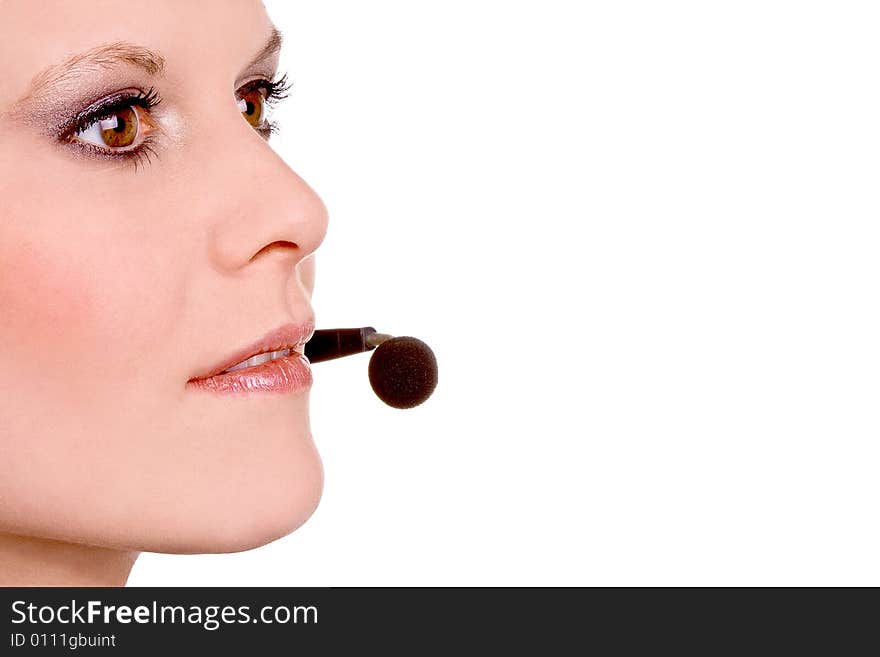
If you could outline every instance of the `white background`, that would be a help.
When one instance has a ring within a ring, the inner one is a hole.
[[[519,2],[461,1],[275,2],[266,5],[285,38],[281,67],[295,83],[292,95],[277,111],[283,133],[272,140],[285,159],[323,198],[331,214],[327,238],[318,253],[314,305],[319,327],[372,325],[382,332],[420,337],[435,349],[441,374],[434,397],[406,412],[383,405],[368,387],[367,354],[315,365],[310,418],[327,477],[321,506],[300,530],[257,550],[229,555],[141,555],[129,585],[880,585],[880,492],[878,178],[880,171],[880,43],[875,2]]]

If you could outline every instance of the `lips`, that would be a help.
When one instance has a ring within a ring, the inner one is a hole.
[[[310,318],[302,323],[286,323],[270,331],[262,337],[230,354],[205,372],[190,379],[192,381],[207,379],[223,372],[248,359],[261,353],[277,351],[288,349],[302,353],[305,343],[311,339],[315,329],[314,318]]]

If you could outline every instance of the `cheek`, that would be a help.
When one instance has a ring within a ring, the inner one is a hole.
[[[0,349],[4,362],[8,363],[25,353],[32,357],[46,351],[47,344],[71,347],[81,342],[79,336],[88,335],[100,321],[100,299],[93,282],[93,275],[80,261],[71,259],[68,252],[59,252],[44,244],[39,246],[25,242],[17,242],[13,251],[11,242],[4,239],[0,247],[0,305],[5,310],[0,317],[0,334],[3,338]]]
[[[138,412],[137,402],[151,403],[146,385],[132,385],[144,376],[129,360],[129,350],[142,351],[165,313],[150,299],[161,299],[166,306],[174,296],[159,288],[169,280],[153,270],[157,265],[118,230],[110,217],[79,221],[90,216],[86,208],[67,205],[64,214],[49,214],[49,209],[33,202],[26,210],[0,215],[0,455],[0,527],[47,529],[76,536],[83,527],[97,526],[92,498],[104,489],[120,489],[112,477],[133,467],[127,460],[130,450],[122,439],[132,434],[115,428],[124,426],[124,418]]]
[[[156,304],[172,304],[176,300],[169,290],[162,290],[174,274],[162,270],[163,251],[145,213],[132,210],[141,206],[136,197],[122,188],[98,181],[90,170],[82,171],[36,150],[27,167],[0,167],[0,192],[9,202],[0,214],[0,373],[23,367],[44,371],[33,375],[35,386],[38,379],[47,380],[45,366],[63,371],[90,363],[120,371],[125,351],[151,347],[142,339],[165,314]]]
[[[149,348],[151,327],[170,311],[156,306],[155,299],[173,300],[173,295],[157,293],[161,285],[162,272],[153,272],[153,264],[142,260],[143,255],[119,242],[110,248],[93,241],[66,240],[50,237],[38,241],[26,238],[9,239],[4,234],[0,239],[0,323],[0,362],[5,363],[4,369],[25,366],[33,370],[88,368],[90,363],[108,370],[124,372],[123,364],[129,352]]]

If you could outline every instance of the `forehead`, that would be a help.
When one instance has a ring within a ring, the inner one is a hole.
[[[261,45],[272,26],[260,0],[224,0],[220,3],[195,0],[46,0],[0,0],[0,99],[16,98],[24,94],[48,67],[61,63],[75,55],[106,43],[122,41],[140,45],[161,54],[167,62],[166,75],[170,78],[192,76],[209,64],[234,75],[257,45]]]

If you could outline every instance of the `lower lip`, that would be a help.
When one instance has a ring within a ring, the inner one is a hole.
[[[235,371],[218,374],[208,378],[190,380],[187,385],[222,394],[259,393],[259,392],[292,393],[309,388],[312,384],[312,374],[309,361],[305,356],[295,351],[287,356]]]

